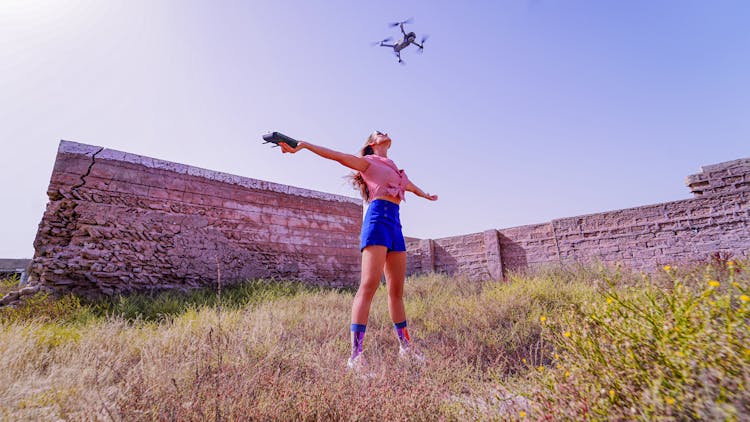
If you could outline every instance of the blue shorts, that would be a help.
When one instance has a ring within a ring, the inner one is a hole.
[[[388,252],[402,252],[406,251],[406,247],[402,231],[399,214],[399,205],[389,201],[376,199],[369,204],[362,226],[360,238],[360,252],[367,246],[377,245],[386,246]]]

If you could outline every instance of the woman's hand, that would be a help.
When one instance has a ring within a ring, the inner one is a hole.
[[[282,153],[295,153],[299,151],[304,148],[304,144],[306,144],[302,141],[298,141],[297,147],[291,147],[291,146],[284,142],[279,142],[279,145],[282,151]]]
[[[426,193],[410,181],[405,188],[405,190],[411,192],[420,197],[427,199],[431,201],[435,201],[438,200],[438,196],[427,193]]]

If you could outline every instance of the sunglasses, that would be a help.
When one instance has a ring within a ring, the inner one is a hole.
[[[375,131],[375,134],[378,135],[385,136],[386,134],[386,133],[379,131]]]

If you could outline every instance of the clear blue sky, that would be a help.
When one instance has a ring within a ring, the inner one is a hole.
[[[690,198],[683,180],[701,166],[750,156],[750,1],[631,0],[405,1],[66,1],[1,0],[0,5],[0,119],[2,208],[0,222],[0,258],[32,257],[32,243],[47,200],[46,193],[59,139],[73,140],[243,176],[356,197],[344,178],[347,169],[305,151],[290,157],[259,143],[261,134],[273,129],[339,150],[355,153],[372,130],[388,131],[394,142],[389,154],[418,186],[441,197],[435,204],[413,196],[401,207],[406,236],[435,238],[541,222],[557,218]],[[431,35],[421,56],[408,48],[401,67],[387,49],[368,44],[398,33],[386,23],[413,17],[409,30]]]

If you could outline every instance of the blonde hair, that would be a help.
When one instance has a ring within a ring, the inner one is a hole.
[[[350,175],[351,181],[354,187],[359,190],[361,195],[364,200],[369,202],[370,198],[369,191],[362,175],[361,172],[357,172]],[[363,157],[374,154],[371,144],[373,138],[376,132],[372,132],[368,137],[363,147],[359,152],[359,156]]]

